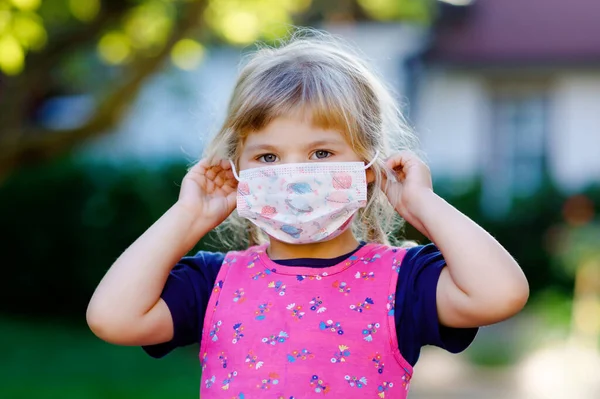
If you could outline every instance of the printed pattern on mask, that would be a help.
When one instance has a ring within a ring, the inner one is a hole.
[[[406,398],[413,369],[399,354],[393,311],[398,274],[392,266],[402,261],[406,250],[368,243],[343,262],[331,267],[317,269],[313,268],[277,265],[267,257],[266,246],[253,247],[245,251],[228,253],[217,278],[218,286],[212,293],[205,318],[200,353],[202,372],[201,397],[206,399],[267,397],[280,398],[299,398],[321,396],[356,398]],[[258,272],[264,277],[255,278]]]
[[[279,240],[290,243],[301,243],[318,242],[336,237],[348,228],[355,212],[367,204],[367,188],[365,166],[362,162],[314,162],[316,163],[288,164],[247,169],[240,172],[237,197],[237,211],[240,216],[248,219],[269,235]]]

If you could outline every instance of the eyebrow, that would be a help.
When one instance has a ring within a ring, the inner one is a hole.
[[[344,143],[340,140],[334,139],[324,139],[311,142],[306,145],[307,148],[312,148],[322,146],[340,145]],[[277,152],[278,148],[272,145],[268,144],[255,144],[247,147],[247,151],[251,152],[268,151],[273,152]]]
[[[260,152],[264,151],[277,152],[277,148],[271,145],[267,144],[256,144],[254,145],[250,145],[245,149],[249,152]]]

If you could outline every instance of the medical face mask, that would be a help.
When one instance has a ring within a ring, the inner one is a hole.
[[[366,171],[374,161],[365,166],[363,162],[321,162],[286,164],[248,169],[241,171],[238,175],[232,162],[233,173],[238,181],[237,204],[237,211],[240,216],[248,219],[268,235],[278,240],[293,244],[312,243],[329,240],[339,235],[349,227],[356,211],[367,204],[367,190]]]

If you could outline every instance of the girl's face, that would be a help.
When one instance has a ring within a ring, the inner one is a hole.
[[[323,162],[343,162],[362,161],[339,131],[319,128],[312,125],[309,119],[298,116],[278,117],[260,131],[253,132],[248,135],[243,146],[239,161],[239,170],[252,168],[290,163]]]

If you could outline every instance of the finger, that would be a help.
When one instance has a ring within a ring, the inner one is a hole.
[[[383,192],[387,193],[394,183],[400,183],[401,181],[397,173],[391,170],[385,170],[383,171],[382,176],[381,183],[380,187]]]
[[[235,179],[232,178],[225,180],[222,187],[227,187],[237,191],[238,183],[239,182]]]
[[[224,184],[229,180],[234,180],[234,176],[231,169],[227,170],[221,170],[215,178],[214,180],[217,185],[220,186]]]
[[[218,174],[222,171],[222,169],[220,165],[212,165],[210,169],[206,171],[206,175],[209,179],[214,180]]]
[[[232,193],[236,194],[237,196],[237,187],[229,184],[226,184],[222,186],[221,189],[224,192],[228,195]]]
[[[195,164],[189,169],[188,173],[198,174],[203,175],[207,172],[206,171],[210,166],[207,161],[206,159],[202,159]]]
[[[207,169],[205,173],[206,178],[213,182],[214,178],[215,180],[216,174],[213,169]]]
[[[386,165],[383,171],[383,175],[388,179],[392,181],[399,181],[403,180],[405,163],[403,159],[398,156],[396,156],[387,160],[386,161]]]
[[[222,187],[224,182],[223,177],[222,179],[221,175],[217,175],[213,181],[216,187]]]
[[[219,170],[218,175],[225,179],[230,173],[233,177],[233,173],[231,167],[227,168],[220,167]]]
[[[386,165],[393,169],[404,166],[409,163],[416,161],[420,159],[415,153],[409,150],[403,150],[393,155],[386,160]]]
[[[223,187],[228,187],[232,189],[237,191],[238,183],[239,182],[235,179],[233,178],[229,178],[223,181]]]
[[[402,154],[399,153],[392,156],[386,160],[385,165],[391,170],[400,170],[405,165],[407,161],[406,158],[404,158]]]
[[[227,160],[224,159],[220,161],[220,165],[223,170],[231,170],[232,167],[230,162]]]
[[[235,179],[235,175],[234,175],[232,170],[227,170],[229,171],[225,171],[225,176],[226,180],[235,180],[237,183],[237,179]]]
[[[231,193],[228,193],[227,197],[226,197],[228,205],[228,209],[229,209],[232,211],[236,208],[237,204],[237,198],[236,191],[232,191]]]
[[[386,161],[386,166],[390,171],[396,175],[397,179],[403,181],[409,173],[410,169],[417,169],[424,164],[418,156],[414,153],[410,151],[403,151],[397,154],[396,154],[390,158]]]
[[[228,161],[224,160],[218,160],[206,158],[204,158],[199,161],[198,162],[192,169],[196,167],[197,166],[205,169],[206,170],[212,169],[215,170],[227,169],[231,169],[231,166],[230,166]]]
[[[213,181],[211,180],[207,180],[206,183],[206,189],[207,193],[213,193],[215,190],[215,185]]]
[[[200,165],[205,168],[205,169],[210,168],[211,164],[208,158],[202,158],[202,159],[198,161],[196,165]]]

